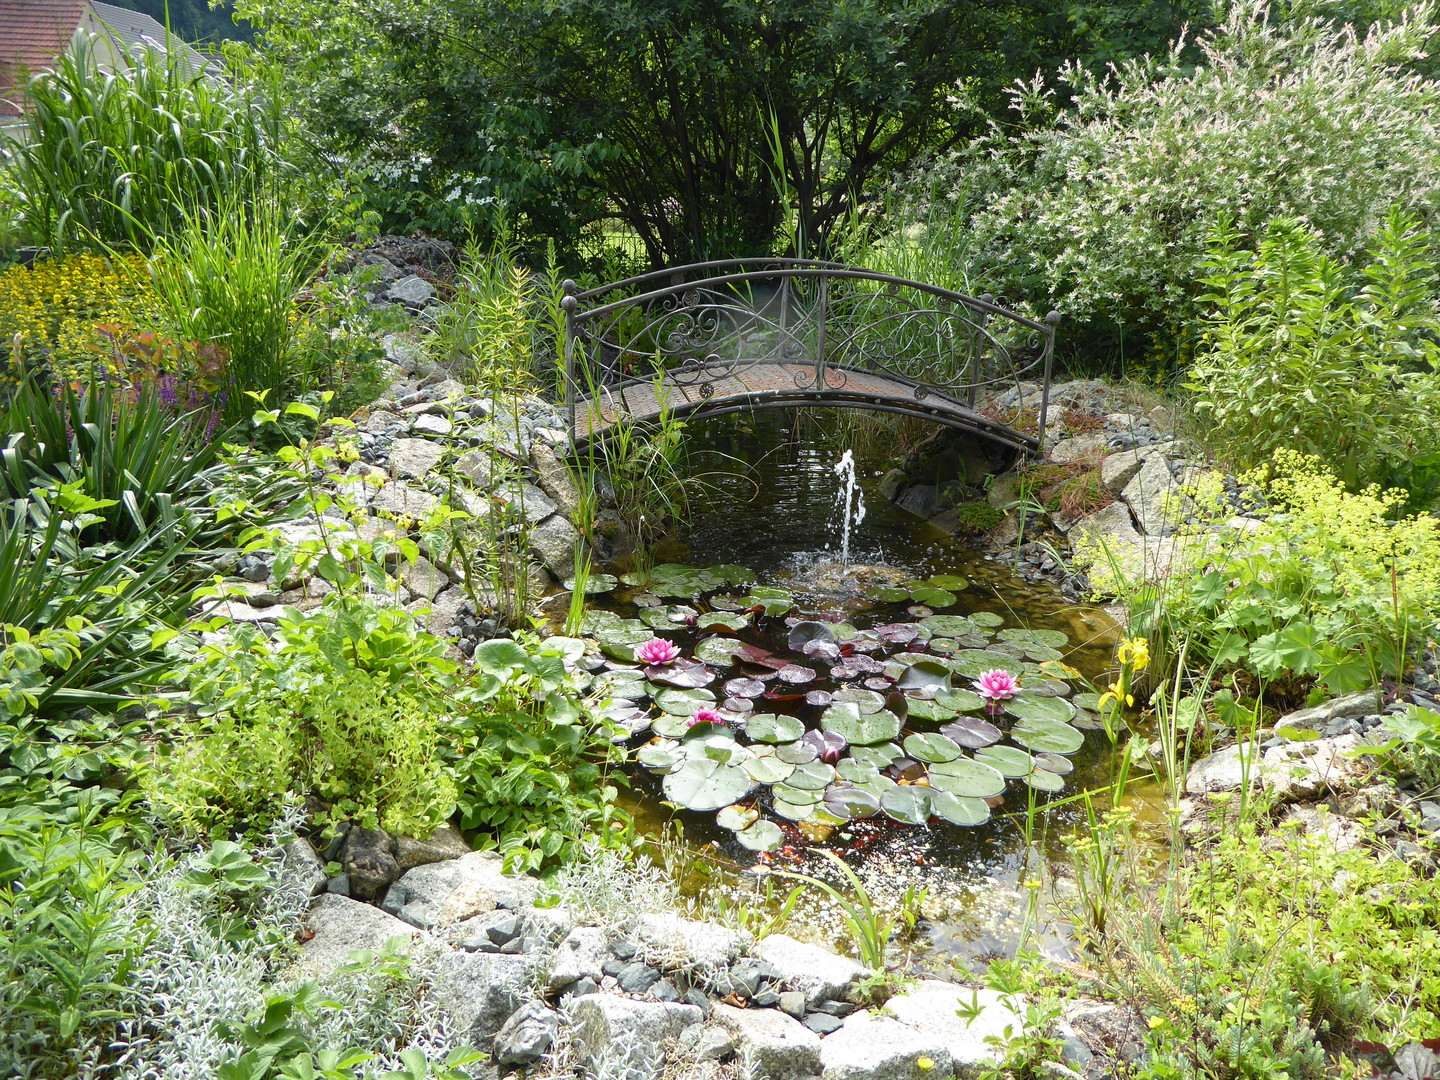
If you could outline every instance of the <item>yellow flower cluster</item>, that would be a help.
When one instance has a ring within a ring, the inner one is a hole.
[[[47,359],[56,375],[66,381],[79,378],[98,361],[114,367],[107,338],[96,330],[101,326],[115,327],[122,334],[151,323],[157,309],[144,259],[136,255],[113,259],[79,253],[62,259],[41,261],[29,268],[17,265],[0,272],[0,356],[8,360],[9,380],[16,380],[21,370]]]

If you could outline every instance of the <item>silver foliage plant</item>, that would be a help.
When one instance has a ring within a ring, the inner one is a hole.
[[[294,991],[302,980],[288,974],[294,937],[310,901],[302,886],[280,874],[282,843],[293,836],[300,812],[292,806],[256,859],[271,877],[247,914],[255,933],[237,942],[217,934],[213,920],[219,901],[214,893],[187,888],[182,882],[191,860],[156,860],[150,865],[147,883],[126,907],[127,932],[149,942],[130,978],[129,1020],[122,1021],[109,1048],[112,1060],[103,1068],[106,1076],[184,1080],[214,1077],[218,1066],[246,1049],[221,1034],[221,1027],[240,1028],[264,1009],[267,996]],[[401,1068],[398,1054],[406,1048],[418,1048],[430,1062],[440,1063],[459,1041],[443,1015],[425,1003],[433,959],[422,950],[412,955],[403,979],[377,968],[339,975],[325,984],[326,997],[337,1005],[319,1010],[313,1020],[295,1020],[312,1051],[358,1049],[375,1054],[368,1069]]]
[[[1365,33],[1315,17],[1290,18],[1260,0],[1235,0],[1219,28],[1199,39],[1200,64],[1188,64],[1182,39],[1164,56],[1131,60],[1099,72],[1068,62],[1055,80],[1074,106],[1058,109],[1056,90],[1040,76],[1011,90],[1017,124],[990,123],[988,134],[943,158],[930,161],[899,183],[891,198],[907,207],[902,220],[949,233],[976,279],[1017,303],[1049,304],[1082,321],[1096,317],[1168,326],[1194,302],[1207,239],[1222,213],[1230,213],[1241,232],[1254,237],[1269,219],[1284,215],[1316,230],[1331,255],[1345,259],[1360,250],[1392,206],[1424,215],[1440,205],[1440,86],[1402,66],[1421,57],[1435,26],[1435,5],[1428,1]]]

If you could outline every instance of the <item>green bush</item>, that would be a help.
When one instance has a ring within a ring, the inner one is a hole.
[[[23,139],[6,138],[3,146],[25,231],[33,241],[62,252],[67,246],[102,247],[125,244],[147,252],[155,241],[181,228],[196,207],[214,212],[238,193],[249,194],[283,170],[274,156],[281,132],[281,101],[206,75],[183,74],[158,50],[144,49],[128,55],[129,71],[102,71],[93,39],[82,31],[49,71],[31,77],[23,92],[28,124]]]
[[[1255,466],[1284,446],[1319,458],[1351,488],[1394,479],[1401,468],[1440,445],[1440,313],[1437,309],[1435,264],[1417,218],[1392,210],[1370,246],[1369,259],[1352,269],[1325,254],[1323,236],[1293,219],[1277,219],[1267,225],[1254,252],[1245,249],[1230,217],[1225,217],[1211,242],[1204,280],[1214,311],[1206,320],[1206,344],[1196,361],[1189,384],[1200,418],[1210,421],[1214,440],[1240,468]]]

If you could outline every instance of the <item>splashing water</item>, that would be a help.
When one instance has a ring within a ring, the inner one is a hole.
[[[856,482],[856,469],[851,450],[846,449],[834,467],[834,472],[837,477],[842,479],[842,486],[836,497],[842,508],[841,557],[841,567],[848,566],[850,537],[852,527],[857,526],[863,521],[866,513],[862,492]]]

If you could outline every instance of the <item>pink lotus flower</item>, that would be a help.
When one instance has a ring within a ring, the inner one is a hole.
[[[681,656],[681,650],[671,642],[661,639],[653,638],[638,649],[636,654],[641,661],[653,665],[669,665]]]
[[[723,726],[726,722],[717,710],[706,708],[700,708],[691,718],[688,725],[692,727],[698,724],[707,723]]]
[[[1009,671],[999,669],[984,672],[974,681],[975,691],[994,704],[1014,697],[1020,689],[1018,681]]]

